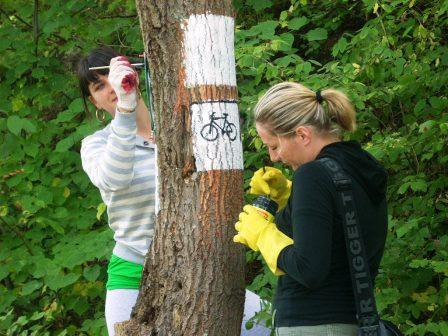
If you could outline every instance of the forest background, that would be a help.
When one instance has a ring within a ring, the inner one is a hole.
[[[357,109],[358,130],[350,137],[359,141],[388,168],[389,232],[386,250],[376,282],[376,295],[381,315],[395,322],[409,335],[448,335],[448,149],[448,89],[448,1],[390,0],[337,1],[323,0],[235,0],[236,23],[235,44],[240,113],[245,120],[242,131],[245,163],[245,187],[255,170],[269,162],[267,153],[256,133],[250,115],[257,98],[271,85],[286,80],[298,81],[316,90],[331,87],[341,88],[349,95]],[[72,66],[79,56],[100,45],[110,45],[126,55],[138,55],[143,49],[135,3],[131,0],[95,1],[64,0],[2,0],[0,7],[0,308],[0,335],[105,335],[103,310],[107,261],[113,245],[112,235],[106,223],[105,207],[96,188],[92,186],[81,167],[79,152],[81,138],[103,126],[93,118],[86,118]],[[256,253],[248,252],[247,287],[269,300],[272,296],[275,280]],[[267,310],[258,316],[270,322]],[[289,176],[292,172],[276,164]]]

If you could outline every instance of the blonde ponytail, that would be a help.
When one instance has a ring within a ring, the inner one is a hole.
[[[297,127],[306,125],[314,127],[320,133],[335,133],[339,134],[341,130],[352,131],[356,128],[355,112],[349,100],[345,94],[334,89],[329,89],[321,91],[317,93],[298,83],[290,82],[284,82],[273,86],[260,98],[254,110],[254,116],[255,122],[267,126],[273,134],[282,135],[292,134]]]
[[[328,113],[336,122],[342,129],[350,132],[356,130],[356,118],[355,111],[350,101],[347,96],[343,93],[337,90],[333,89],[326,89],[328,90],[323,90],[321,94],[324,100],[327,104],[327,109]]]

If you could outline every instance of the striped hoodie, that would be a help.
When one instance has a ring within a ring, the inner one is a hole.
[[[81,149],[82,166],[92,182],[99,189],[103,200],[107,207],[109,225],[114,232],[114,238],[116,242],[113,252],[116,256],[129,261],[142,264],[154,234],[155,203],[156,183],[155,145],[137,135],[136,113],[121,113],[117,111],[113,120],[108,126],[83,139]]]

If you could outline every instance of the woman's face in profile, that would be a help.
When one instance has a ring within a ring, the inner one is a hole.
[[[98,80],[94,82],[89,82],[89,89],[90,93],[89,100],[94,104],[97,109],[102,109],[114,116],[117,102],[117,97],[115,92],[109,82],[107,75],[98,75]]]
[[[301,139],[299,135],[295,133],[290,136],[280,136],[272,134],[267,128],[262,125],[257,123],[256,128],[259,135],[264,144],[267,146],[271,161],[274,162],[281,162],[291,167],[295,170],[303,163],[304,159],[302,154],[304,151],[303,145]]]

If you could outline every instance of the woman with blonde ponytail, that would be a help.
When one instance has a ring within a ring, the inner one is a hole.
[[[254,109],[254,119],[259,136],[267,147],[272,161],[284,163],[294,169],[293,181],[288,181],[279,170],[271,167],[264,167],[255,173],[251,181],[251,193],[267,195],[279,204],[280,209],[276,214],[275,223],[269,222],[251,205],[246,205],[235,226],[238,233],[233,240],[260,251],[270,269],[279,277],[274,302],[276,335],[315,335],[319,336],[358,335],[358,329],[352,284],[345,246],[342,215],[338,209],[338,194],[330,174],[324,166],[321,159],[328,158],[337,162],[352,181],[352,187],[372,280],[377,274],[384,248],[387,230],[387,207],[385,195],[387,184],[387,175],[385,169],[355,141],[342,141],[343,132],[352,132],[356,126],[355,112],[350,101],[343,92],[333,89],[323,89],[314,91],[298,83],[284,82],[271,87],[260,99]]]

